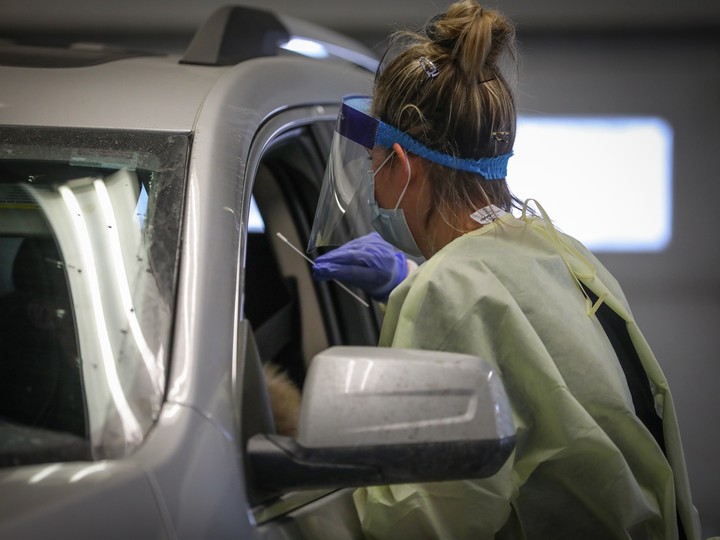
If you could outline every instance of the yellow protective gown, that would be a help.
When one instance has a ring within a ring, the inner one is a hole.
[[[676,416],[665,376],[631,316],[625,297],[616,281],[588,250],[571,238],[556,232],[546,219],[507,215],[452,242],[426,262],[390,295],[379,345],[477,354],[499,369],[508,394],[517,430],[517,448],[501,471],[489,479],[363,488],[355,491],[355,502],[366,536],[375,539],[470,539],[499,538],[552,540],[676,539],[678,514],[689,540],[700,538],[699,519],[692,503]],[[580,281],[627,322],[629,333],[650,381],[657,411],[662,420],[667,457],[635,414],[627,382],[613,348],[594,313],[595,308],[580,289]]]

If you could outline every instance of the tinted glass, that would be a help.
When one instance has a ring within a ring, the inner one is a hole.
[[[165,387],[177,264],[183,189],[189,142],[185,135],[46,129],[0,128],[0,441],[0,463],[4,466],[35,462],[123,456],[140,443],[158,415]]]

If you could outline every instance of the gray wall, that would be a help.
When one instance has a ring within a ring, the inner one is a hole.
[[[719,470],[720,424],[717,419],[720,408],[720,298],[720,245],[712,211],[720,200],[720,39],[683,35],[595,35],[568,34],[557,36],[530,35],[523,39],[524,61],[521,74],[520,111],[547,114],[634,114],[660,116],[668,120],[674,129],[673,227],[671,244],[664,252],[652,254],[599,254],[623,286],[636,319],[669,379],[678,412],[695,503],[700,511],[704,535],[720,535],[720,475]],[[616,202],[642,212],[643,200],[625,200],[620,192]],[[591,199],[577,204],[593,205]],[[557,141],[560,156],[563,141]]]

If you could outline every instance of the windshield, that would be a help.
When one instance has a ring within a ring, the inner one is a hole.
[[[49,461],[119,457],[136,448],[157,418],[164,395],[178,254],[182,196],[189,145],[188,136],[175,134],[16,128],[0,128],[0,466]]]

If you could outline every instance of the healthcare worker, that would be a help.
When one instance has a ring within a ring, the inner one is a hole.
[[[534,212],[511,196],[505,178],[516,132],[516,109],[506,68],[514,58],[514,28],[498,11],[483,9],[473,0],[462,0],[431,20],[420,33],[399,35],[377,74],[372,98],[350,97],[343,101],[309,248],[332,244],[340,236],[359,232],[356,222],[367,218],[377,229],[317,258],[313,270],[316,279],[338,279],[362,288],[387,305],[379,345],[471,353],[491,362],[500,372],[510,400],[517,431],[516,450],[499,473],[489,479],[363,488],[354,493],[357,510],[367,538],[410,539],[521,538],[542,539],[699,539],[698,514],[693,507],[675,410],[665,377],[638,328],[618,283],[594,256],[578,242],[557,230],[538,203]],[[406,254],[423,256],[427,261],[408,275]],[[557,160],[562,163],[563,141],[559,139]]]

